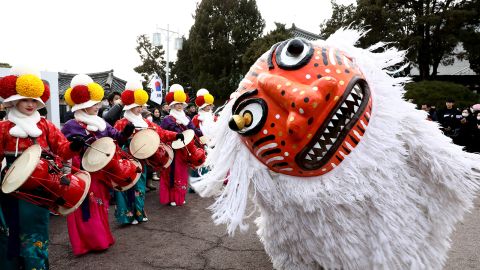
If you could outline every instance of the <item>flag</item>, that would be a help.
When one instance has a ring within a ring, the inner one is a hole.
[[[163,86],[162,80],[156,75],[155,75],[151,82],[151,89],[152,89],[151,93],[150,100],[160,105],[162,104],[163,94],[162,92]]]

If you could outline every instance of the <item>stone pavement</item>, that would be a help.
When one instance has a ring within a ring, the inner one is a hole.
[[[113,205],[110,214],[111,227],[117,242],[108,251],[89,254],[75,258],[71,252],[66,225],[66,219],[61,217],[52,217],[50,239],[50,264],[52,270],[61,269],[93,269],[97,270],[110,269],[168,269],[172,270],[189,269],[254,269],[263,270],[272,269],[272,265],[255,233],[256,227],[252,222],[247,233],[237,232],[234,237],[227,236],[225,225],[215,226],[212,221],[210,211],[206,209],[214,200],[204,199],[195,194],[187,194],[187,205],[180,207],[159,206],[157,190],[147,193],[146,208],[150,221],[136,225],[121,227],[116,224],[113,218]],[[480,200],[477,199],[475,209],[465,219],[463,223],[457,225],[457,231],[452,235],[453,243],[445,269],[451,270],[464,269],[480,269]]]

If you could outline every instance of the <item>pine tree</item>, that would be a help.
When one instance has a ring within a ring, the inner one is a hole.
[[[217,98],[224,99],[236,88],[243,75],[244,65],[242,58],[251,42],[260,37],[265,24],[254,0],[203,0],[197,7],[195,14],[195,22],[190,31],[189,37],[186,41],[187,45],[178,55],[178,60],[175,66],[174,75],[180,82],[190,80],[190,84],[193,89],[206,88]]]

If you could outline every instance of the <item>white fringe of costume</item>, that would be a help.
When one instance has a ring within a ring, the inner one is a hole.
[[[43,132],[37,127],[37,123],[40,121],[41,117],[38,111],[35,111],[31,116],[21,113],[16,107],[8,108],[7,119],[16,125],[9,130],[9,134],[14,137],[21,138],[25,138],[30,137],[35,138],[39,137]]]
[[[189,124],[190,120],[186,115],[184,111],[178,111],[172,108],[170,111],[169,115],[173,116],[176,120],[176,122],[185,126],[186,126]]]
[[[80,110],[78,110],[74,112],[74,118],[79,121],[84,123],[88,126],[85,128],[89,131],[96,132],[98,131],[103,132],[106,128],[106,124],[105,120],[97,115],[90,115],[85,112],[86,111]]]
[[[259,236],[276,269],[411,269],[441,269],[445,262],[450,243],[450,235],[455,225],[471,206],[480,182],[479,177],[480,156],[464,152],[439,131],[437,123],[425,120],[426,114],[403,100],[403,85],[409,78],[391,78],[384,69],[404,61],[404,53],[391,48],[377,54],[371,52],[386,45],[381,43],[364,50],[353,46],[363,33],[341,29],[325,41],[316,41],[339,48],[352,56],[364,74],[373,94],[373,112],[365,135],[360,143],[341,165],[325,175],[307,179],[274,173],[254,158],[235,132],[228,128],[233,100],[224,108],[215,131],[215,148],[209,155],[206,163],[212,170],[193,186],[204,196],[219,195],[216,201],[211,207],[215,223],[227,223],[229,233],[233,234],[237,227],[244,231],[247,227],[244,220],[246,214],[247,198],[249,193],[261,214],[256,220]],[[222,190],[222,183],[228,172],[229,183]]]
[[[143,129],[148,128],[148,124],[147,123],[140,114],[138,115],[135,114],[129,110],[128,110],[124,112],[124,117],[135,126],[136,129]]]
[[[212,112],[210,111],[199,110],[198,113],[198,117],[200,128],[203,134],[204,135],[209,137],[209,138],[213,137],[212,130],[214,130],[215,121],[214,120],[214,116]]]

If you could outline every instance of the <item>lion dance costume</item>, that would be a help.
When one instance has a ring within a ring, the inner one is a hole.
[[[455,224],[472,205],[475,194],[479,187],[479,156],[462,151],[440,132],[436,123],[426,120],[425,114],[402,99],[403,85],[409,78],[389,76],[388,68],[404,61],[404,53],[379,43],[365,50],[353,46],[362,34],[352,30],[339,30],[325,41],[319,40],[311,43],[301,39],[292,39],[276,44],[255,63],[240,84],[233,99],[224,108],[216,131],[215,148],[206,160],[213,169],[194,187],[204,196],[219,195],[212,207],[215,223],[226,223],[231,234],[238,227],[246,229],[244,221],[249,191],[260,214],[256,221],[259,236],[276,269],[440,269],[444,264],[450,243],[449,236]],[[222,189],[222,183],[228,172],[229,185]],[[380,48],[382,53],[372,53]]]

